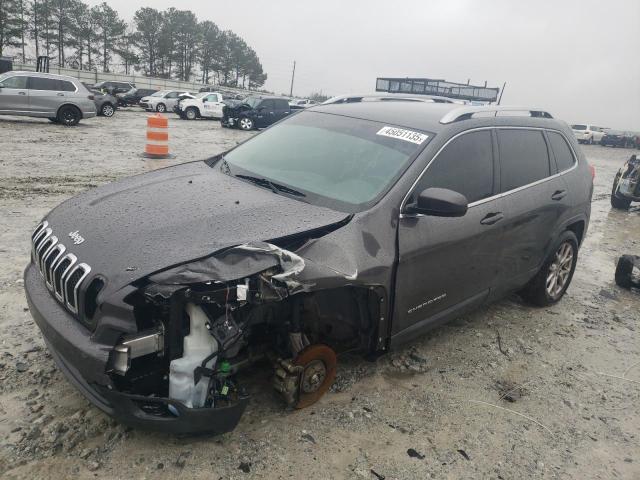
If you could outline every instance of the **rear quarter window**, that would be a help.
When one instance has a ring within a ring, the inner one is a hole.
[[[551,147],[554,153],[559,173],[570,168],[574,165],[575,159],[572,151],[563,136],[556,132],[547,131],[547,134]]]
[[[550,160],[547,145],[541,130],[512,129],[498,129],[499,154],[501,169],[500,175],[501,179],[501,191],[506,192],[532,183],[550,176]]]
[[[73,83],[72,83],[68,81],[59,81],[60,85],[59,91],[73,92],[77,89],[76,88]]]

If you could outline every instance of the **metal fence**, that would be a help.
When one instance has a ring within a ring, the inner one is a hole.
[[[50,66],[49,73],[71,76],[80,80],[88,84],[93,84],[104,81],[121,81],[133,83],[139,88],[147,88],[157,90],[176,90],[193,91],[197,92],[200,88],[206,86],[210,87],[213,85],[208,85],[198,82],[188,82],[171,79],[160,78],[135,75],[130,75],[65,68],[57,66]],[[30,71],[36,71],[36,66],[32,64],[13,63],[13,70]],[[250,91],[244,89],[224,86],[220,89],[246,94]]]

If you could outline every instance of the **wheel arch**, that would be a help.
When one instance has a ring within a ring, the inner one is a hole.
[[[578,241],[578,245],[581,245],[583,240],[586,229],[586,221],[582,219],[573,221],[566,226],[565,230],[569,230],[574,233]]]

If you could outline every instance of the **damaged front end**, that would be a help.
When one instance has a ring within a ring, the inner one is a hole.
[[[249,396],[240,379],[244,368],[261,363],[272,380],[272,385],[289,407],[302,408],[315,402],[330,388],[336,374],[336,353],[350,350],[371,351],[376,349],[381,316],[380,307],[385,298],[383,288],[358,285],[354,276],[339,272],[305,259],[292,251],[270,243],[250,243],[226,249],[208,257],[153,274],[134,283],[135,289],[123,299],[133,310],[138,332],[122,336],[109,354],[107,373],[111,380],[111,387],[99,387],[122,421],[139,426],[186,432],[206,432],[221,433],[234,428],[247,405]],[[143,416],[132,416],[133,406],[143,412]],[[286,246],[296,248],[294,241]]]
[[[619,171],[614,182],[615,186],[613,194],[619,197],[625,198],[632,201],[640,201],[640,159],[638,159],[636,155],[632,155],[631,157]]]

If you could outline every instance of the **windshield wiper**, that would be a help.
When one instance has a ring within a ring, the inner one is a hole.
[[[294,196],[305,197],[306,195],[301,192],[283,185],[277,184],[267,179],[248,175],[237,174],[235,177],[247,180],[257,185],[269,188],[275,193],[283,192]]]

